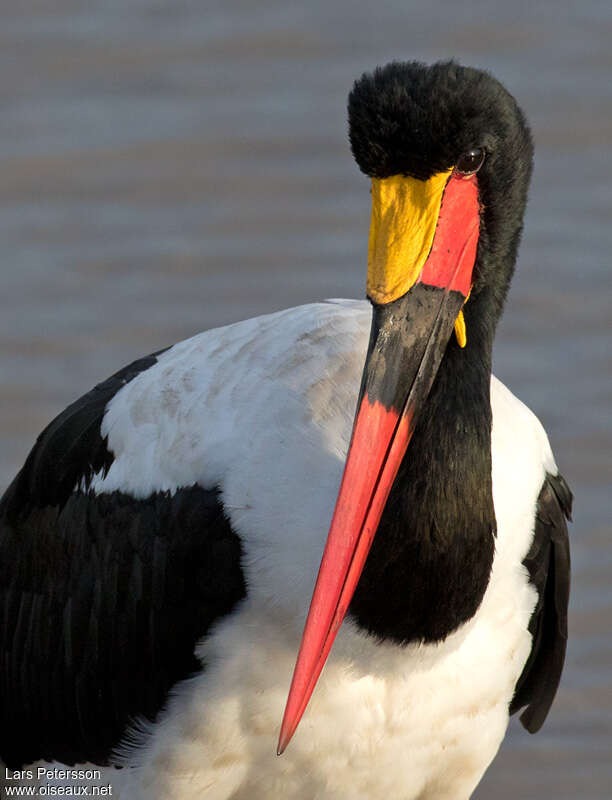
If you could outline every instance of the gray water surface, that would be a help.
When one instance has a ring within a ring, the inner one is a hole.
[[[0,489],[11,480],[41,428],[71,400],[129,361],[206,328],[283,307],[330,296],[360,297],[364,292],[369,206],[368,183],[353,164],[346,141],[345,104],[350,83],[363,71],[393,58],[432,60],[449,57],[493,71],[519,99],[533,125],[537,149],[536,168],[517,273],[496,344],[496,373],[543,419],[559,463],[577,497],[572,530],[574,581],[567,666],[556,704],[542,732],[531,738],[514,720],[500,754],[474,797],[602,800],[612,797],[612,551],[610,529],[612,365],[610,342],[612,219],[610,191],[612,180],[612,5],[606,0],[575,3],[385,1],[360,5],[343,0],[231,2],[114,0],[89,5],[72,0],[29,0],[2,6],[0,26]]]

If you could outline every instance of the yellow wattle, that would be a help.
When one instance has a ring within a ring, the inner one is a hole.
[[[458,315],[455,321],[454,325],[454,329],[458,344],[461,348],[465,347],[467,342],[466,325],[463,310],[461,310]]]

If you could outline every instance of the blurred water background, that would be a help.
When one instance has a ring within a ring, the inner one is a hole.
[[[531,738],[514,721],[501,751],[474,798],[588,800],[612,798],[612,540],[610,532],[612,364],[611,347],[612,11],[610,0],[498,2],[380,0],[367,4],[339,1],[108,0],[88,5],[77,0],[23,0],[0,9],[0,489],[8,484],[41,428],[70,401],[129,361],[206,328],[291,305],[332,296],[360,297],[364,292],[369,206],[368,182],[355,167],[346,142],[345,99],[355,76],[392,58],[432,60],[451,57],[493,71],[518,98],[532,122],[537,148],[536,168],[518,270],[496,344],[496,373],[543,419],[560,466],[577,496],[572,531],[574,574],[569,654],[562,686],[546,727]]]

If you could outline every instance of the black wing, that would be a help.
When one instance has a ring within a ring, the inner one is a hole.
[[[567,620],[570,585],[570,559],[569,540],[566,519],[571,520],[572,494],[563,477],[547,475],[538,499],[535,530],[532,546],[523,563],[527,567],[531,582],[538,590],[538,601],[529,624],[529,629],[533,637],[532,650],[518,682],[510,710],[511,714],[527,706],[520,718],[523,725],[530,733],[536,733],[543,725],[556,693],[564,664],[567,640]]]
[[[39,759],[106,764],[130,721],[139,716],[154,720],[172,684],[202,668],[194,653],[194,644],[218,618],[229,612],[245,594],[240,542],[225,517],[217,490],[196,486],[155,493],[143,500],[118,492],[97,495],[87,488],[92,475],[109,469],[114,459],[99,431],[106,404],[123,385],[156,362],[155,355],[130,365],[68,407],[40,436],[24,466],[0,502],[0,757],[7,766],[16,768]]]

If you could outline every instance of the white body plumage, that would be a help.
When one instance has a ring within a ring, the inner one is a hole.
[[[546,473],[557,473],[545,432],[534,415],[495,378],[491,381],[493,489],[497,526],[496,552],[489,584],[477,614],[440,644],[400,646],[375,641],[347,619],[339,635],[300,728],[284,756],[276,757],[275,744],[290,678],[347,451],[368,338],[371,310],[366,302],[330,301],[272,314],[201,334],[172,347],[116,394],[108,406],[101,429],[115,458],[106,476],[98,475],[91,485],[98,494],[119,489],[138,498],[192,484],[221,488],[223,507],[242,543],[248,596],[196,646],[205,671],[175,688],[155,726],[135,726],[117,752],[125,770],[104,769],[102,783],[110,781],[121,800],[267,799],[272,798],[455,800],[468,798],[500,746],[508,721],[508,706],[532,645],[528,625],[537,597],[522,563],[533,538],[536,504]]]

